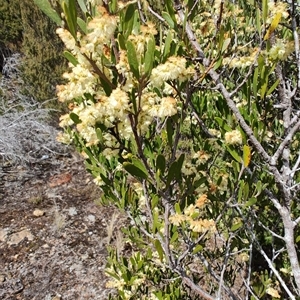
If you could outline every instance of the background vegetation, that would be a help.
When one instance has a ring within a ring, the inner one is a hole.
[[[66,66],[66,61],[62,55],[63,45],[55,32],[55,23],[41,12],[36,6],[32,0],[26,0],[22,1],[14,0],[1,0],[0,11],[0,61],[1,69],[3,66],[3,60],[16,52],[21,53],[22,57],[20,61],[21,76],[26,84],[23,88],[26,94],[40,101],[44,101],[55,97],[55,89]]]

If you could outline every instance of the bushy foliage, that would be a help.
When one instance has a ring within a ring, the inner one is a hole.
[[[56,1],[56,8],[63,12],[62,27],[56,30],[66,47],[70,70],[62,76],[69,82],[58,87],[58,99],[69,104],[70,112],[61,117],[60,125],[66,129],[60,140],[74,144],[86,158],[86,166],[95,177],[95,181],[102,189],[102,203],[112,203],[127,213],[131,224],[123,230],[127,243],[133,250],[129,257],[119,249],[111,249],[107,272],[112,277],[109,286],[118,290],[115,299],[213,299],[295,299],[300,296],[300,270],[297,252],[299,213],[299,114],[300,65],[298,27],[299,8],[296,1],[212,1],[167,0],[153,5],[145,1],[116,2],[78,1],[86,18],[77,18],[75,1]],[[38,1],[44,11],[59,23],[60,16],[47,1]]]
[[[14,0],[9,1],[3,0],[0,6],[0,67],[1,69],[5,59],[13,53],[22,53],[22,59],[20,60],[21,72],[23,78],[26,83],[26,92],[28,96],[33,97],[41,102],[49,99],[55,97],[55,88],[60,79],[64,69],[66,68],[66,62],[63,56],[63,44],[55,33],[55,23],[41,12],[36,6],[32,0],[26,0],[22,1]]]

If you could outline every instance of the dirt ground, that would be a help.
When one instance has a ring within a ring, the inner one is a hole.
[[[113,241],[115,232],[111,230],[119,225],[110,222],[119,223],[118,212],[110,207],[104,207],[99,204],[99,191],[93,182],[91,177],[85,170],[82,159],[74,154],[58,157],[50,162],[44,161],[26,168],[19,166],[11,167],[3,166],[0,175],[0,290],[0,299],[7,300],[21,299],[40,300],[95,299],[106,299],[112,291],[104,288],[108,279],[104,274],[107,252],[106,248],[107,244]]]

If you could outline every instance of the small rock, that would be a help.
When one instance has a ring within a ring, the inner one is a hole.
[[[34,216],[39,217],[44,215],[46,213],[44,211],[39,209],[35,209],[33,213]]]
[[[56,296],[51,299],[52,300],[61,300],[61,297],[60,296]]]
[[[0,283],[5,281],[5,276],[1,274],[0,275]]]
[[[31,233],[30,230],[25,228],[25,229],[22,230],[13,234],[10,236],[8,241],[7,242],[9,245],[18,244],[23,240],[26,238],[30,241],[31,241],[35,238],[34,237]]]
[[[96,219],[94,215],[91,214],[87,216],[88,221],[92,223],[94,223]]]
[[[75,207],[70,207],[68,211],[69,216],[73,216],[77,215],[77,211]]]
[[[3,228],[5,229],[0,229],[0,241],[4,242],[5,241],[6,241],[8,236],[9,230],[9,228]]]

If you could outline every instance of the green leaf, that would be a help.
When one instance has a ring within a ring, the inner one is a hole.
[[[227,121],[219,117],[215,117],[215,119],[218,123],[221,128],[227,131],[231,131],[232,129],[227,125]]]
[[[198,253],[199,252],[203,250],[203,246],[202,245],[198,245],[195,247],[194,248],[192,253],[193,255]]]
[[[83,32],[83,33],[87,34],[87,26],[86,22],[82,19],[78,17],[77,19],[77,23],[80,28]]]
[[[157,251],[161,262],[163,261],[163,258],[164,254],[163,249],[161,245],[161,244],[157,238],[154,242],[154,245]]]
[[[242,221],[237,223],[236,222],[233,226],[232,224],[231,231],[235,231],[242,227],[243,226],[243,222]]]
[[[178,233],[179,232],[175,231],[171,238],[170,243],[173,243],[178,240]]]
[[[224,41],[222,46],[221,53],[224,53],[225,51],[228,47],[231,41],[231,38],[226,38],[228,39],[224,39],[226,40]]]
[[[263,22],[265,25],[266,21],[268,14],[268,0],[262,0],[262,12]]]
[[[228,145],[227,144],[226,149],[236,161],[240,163],[242,160],[238,153],[237,154],[236,150],[233,149]]]
[[[107,81],[100,77],[99,80],[100,78],[101,85],[107,96],[109,96],[111,94],[112,90],[111,86],[107,83]]]
[[[257,198],[253,197],[251,198],[250,199],[250,200],[245,203],[245,207],[248,207],[253,205],[257,202]]]
[[[300,240],[300,234],[298,237],[297,235],[296,242],[297,244]]]
[[[118,36],[118,41],[119,45],[122,50],[126,50],[126,44],[125,39],[123,35],[119,33]]]
[[[103,139],[102,130],[100,128],[96,128],[96,133],[97,137],[100,142],[101,145],[103,143]]]
[[[131,4],[127,7],[124,19],[124,29],[123,33],[126,40],[128,37],[132,32],[134,22],[135,6],[132,4]]]
[[[65,58],[75,66],[79,63],[78,62],[77,60],[73,55],[73,54],[68,51],[64,51],[63,54]]]
[[[87,13],[87,8],[85,4],[85,1],[83,0],[77,0],[78,3],[80,7],[84,14]]]
[[[183,213],[181,211],[180,204],[178,203],[176,203],[174,207],[175,208],[175,212],[178,214],[179,214]]]
[[[134,157],[132,159],[132,163],[139,169],[143,171],[147,176],[148,178],[148,173],[144,165],[138,158]]]
[[[175,176],[178,179],[182,178],[181,177],[181,171],[185,157],[185,155],[183,152],[178,159],[177,162],[178,162],[177,167],[177,168]]]
[[[71,120],[76,124],[78,124],[82,122],[77,114],[76,114],[72,112],[71,111],[70,116]]]
[[[266,94],[266,96],[269,96],[277,87],[280,81],[280,79],[277,79],[274,83],[268,90]]]
[[[154,40],[152,38],[148,41],[147,46],[147,50],[145,56],[145,63],[144,61],[145,66],[144,71],[145,69],[145,73],[148,77],[150,75],[153,67],[154,58],[155,46]]]
[[[70,0],[66,1],[62,1],[62,8],[66,18],[66,22],[68,26],[68,28],[70,32],[75,39],[76,41],[77,37],[77,12],[75,4],[75,0]]]
[[[163,56],[162,62],[164,63],[169,55],[170,55],[170,48],[173,37],[172,33],[170,32],[172,31],[169,31],[165,40],[163,54],[162,58]]]
[[[173,20],[169,14],[170,13],[164,12],[162,12],[162,16],[170,27],[170,28],[174,29],[175,25],[174,21]]]
[[[253,94],[255,98],[256,99],[257,99],[257,95],[258,81],[258,70],[259,72],[258,68],[255,68],[254,74],[253,77],[253,83],[252,88]]]
[[[167,135],[168,143],[170,147],[171,148],[172,148],[173,142],[173,133],[174,133],[172,121],[169,117],[167,120]]]
[[[172,180],[175,178],[178,166],[178,165],[177,161],[174,161],[171,165],[169,169],[169,172],[168,172],[166,185],[169,186]]]
[[[133,164],[126,162],[122,164],[124,165],[123,166],[126,171],[134,177],[138,178],[139,179],[147,179],[147,174],[139,168]]]
[[[132,42],[131,41],[127,41],[126,45],[127,49],[127,53],[129,65],[132,72],[134,76],[138,79],[139,79],[139,63],[138,63],[136,51],[134,46]]]
[[[161,171],[161,175],[163,175],[165,171],[166,163],[165,157],[163,155],[159,154],[156,159],[156,170],[160,170]]]
[[[61,26],[62,22],[62,20],[58,14],[51,6],[50,2],[47,0],[34,0],[34,2],[41,10],[42,11],[53,21],[58,25]]]

